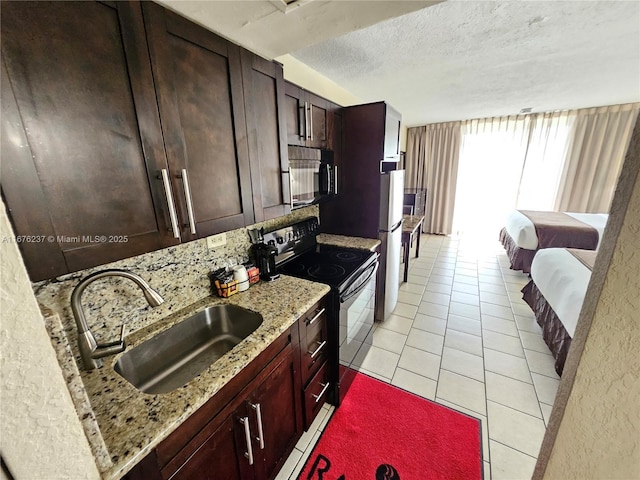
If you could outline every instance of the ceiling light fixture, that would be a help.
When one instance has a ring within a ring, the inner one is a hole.
[[[274,5],[281,11],[286,14],[314,0],[269,0]]]

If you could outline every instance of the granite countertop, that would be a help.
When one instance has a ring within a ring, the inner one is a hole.
[[[322,244],[333,245],[347,248],[351,248],[374,251],[381,243],[380,240],[376,239],[330,234],[322,233],[317,236],[317,243]]]
[[[196,378],[183,387],[168,393],[153,395],[140,392],[115,372],[113,366],[121,354],[105,358],[104,366],[98,369],[80,372],[99,431],[111,461],[101,468],[103,477],[108,479],[119,478],[126,473],[255,358],[330,290],[326,285],[282,275],[279,280],[271,283],[261,282],[253,286],[248,290],[226,299],[215,297],[207,297],[146,328],[140,329],[127,337],[128,350],[158,333],[211,305],[228,303],[240,306],[260,313],[264,320],[260,327]]]

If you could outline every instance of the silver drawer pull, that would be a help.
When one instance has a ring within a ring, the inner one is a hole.
[[[171,184],[169,178],[168,169],[161,169],[161,180],[162,178],[170,218],[171,226],[173,233],[174,238],[180,238],[180,230],[178,226],[177,214],[173,197],[171,190]]]
[[[253,404],[249,403],[250,407],[256,411],[256,415],[258,428],[258,437],[255,438],[259,441],[260,449],[264,449],[265,445],[264,439],[262,419],[261,416],[261,407],[260,403]]]
[[[326,340],[322,342],[315,342],[319,344],[319,345],[316,349],[316,350],[312,352],[308,352],[308,354],[312,359],[323,349],[327,342]]]
[[[326,310],[327,309],[323,308],[318,312],[317,312],[315,316],[311,319],[307,321],[307,326],[310,326],[314,324]]]
[[[238,420],[244,425],[245,439],[247,447],[247,452],[244,453],[244,455],[248,460],[249,465],[253,465],[254,461],[252,447],[251,439],[251,435],[248,417],[243,417]]]
[[[327,384],[319,384],[323,386],[323,388],[319,394],[317,395],[312,394],[312,398],[313,396],[315,399],[315,403],[318,403],[323,396],[330,385],[330,382],[325,383]]]

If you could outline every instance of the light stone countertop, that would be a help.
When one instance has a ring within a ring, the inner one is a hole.
[[[379,239],[376,239],[357,237],[322,233],[317,236],[317,242],[320,244],[324,244],[357,249],[374,251],[381,243]]]
[[[186,419],[205,403],[295,322],[330,290],[326,285],[283,275],[273,283],[260,282],[244,292],[239,293],[227,299],[216,297],[207,297],[145,328],[138,330],[127,337],[127,350],[210,305],[229,303],[261,313],[264,320],[260,327],[201,374],[185,386],[168,393],[153,395],[140,392],[115,372],[113,366],[121,354],[105,358],[104,366],[98,369],[80,372],[95,419],[99,427],[99,436],[108,452],[111,462],[98,462],[104,478],[113,479],[122,477],[171,433]]]

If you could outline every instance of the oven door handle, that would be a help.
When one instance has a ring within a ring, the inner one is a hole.
[[[366,286],[370,279],[374,276],[377,271],[379,264],[378,260],[370,267],[371,273],[367,277],[355,290],[340,298],[340,303],[343,303],[359,293]]]

